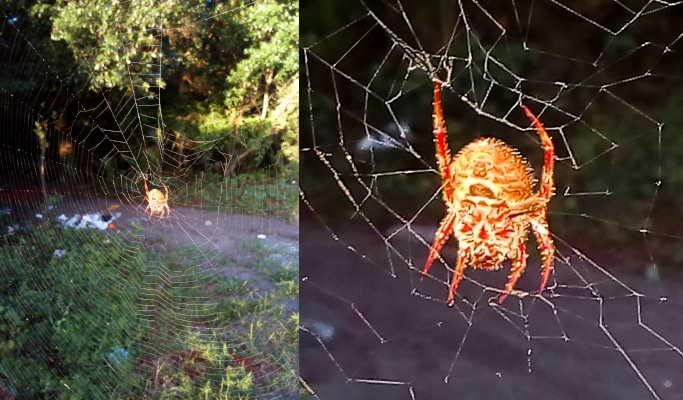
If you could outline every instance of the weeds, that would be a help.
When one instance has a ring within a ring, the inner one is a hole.
[[[199,175],[187,185],[182,185],[176,194],[184,203],[200,207],[208,207],[212,209],[218,209],[221,213],[244,214],[260,216],[271,216],[287,222],[297,219],[299,214],[298,206],[299,198],[298,185],[298,163],[291,163],[277,169],[263,170],[258,172],[242,174],[226,177],[219,171],[213,170],[208,173]]]
[[[198,266],[196,260],[208,258],[217,262],[230,262],[224,257],[192,247],[168,249],[164,246],[138,247],[143,241],[130,242],[97,231],[34,227],[0,240],[3,279],[0,284],[0,381],[8,382],[19,398],[99,398],[158,399],[181,398],[224,399],[254,399],[266,394],[290,393],[296,388],[298,365],[298,316],[289,305],[298,293],[297,268],[273,265],[272,251],[258,242],[241,244],[243,250],[251,255],[247,268],[275,287],[275,291],[256,290],[249,281],[224,276]],[[55,257],[54,250],[67,249],[65,256]]]

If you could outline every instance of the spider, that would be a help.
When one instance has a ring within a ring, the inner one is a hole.
[[[149,221],[152,215],[156,213],[160,213],[159,220],[163,217],[164,208],[167,212],[166,218],[170,214],[170,210],[167,203],[168,199],[168,190],[164,183],[162,182],[166,192],[165,197],[159,189],[153,189],[149,192],[146,179],[145,180],[145,187],[147,195],[146,199],[147,199],[149,203],[143,214],[146,214],[147,210],[150,209],[150,215],[148,219]]]
[[[441,102],[441,82],[434,84],[433,119],[437,161],[443,184],[442,196],[447,206],[447,213],[440,223],[422,274],[426,275],[441,249],[452,233],[458,241],[457,265],[450,286],[447,305],[452,308],[456,291],[467,266],[489,270],[499,269],[505,259],[512,258],[512,268],[503,292],[497,301],[500,305],[510,293],[526,267],[527,252],[525,245],[530,225],[538,242],[543,262],[540,294],[544,290],[553,267],[554,247],[546,219],[547,205],[555,190],[553,180],[554,158],[554,146],[543,125],[530,109],[521,105],[539,135],[544,153],[544,165],[539,193],[531,192],[535,182],[532,168],[519,152],[499,139],[487,137],[477,139],[466,145],[452,158],[448,146]]]

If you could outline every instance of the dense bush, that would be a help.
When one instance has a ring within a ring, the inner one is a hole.
[[[134,300],[140,284],[142,259],[131,257],[131,250],[114,236],[82,230],[34,228],[18,236],[6,236],[0,244],[0,256],[2,263],[0,285],[0,379],[21,399],[48,398],[71,399],[92,399],[127,390],[133,364],[125,357],[127,346],[136,336],[135,320],[137,308]],[[55,250],[67,250],[62,256]]]

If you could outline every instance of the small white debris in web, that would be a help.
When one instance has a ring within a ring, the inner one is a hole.
[[[41,214],[36,214],[36,218],[42,219],[43,217],[43,215]]]
[[[204,225],[207,226],[211,226],[212,224],[213,223],[209,220],[205,221]]]
[[[330,339],[334,336],[335,330],[332,326],[322,322],[316,322],[312,324],[313,330],[317,333],[320,338],[326,340]]]
[[[262,239],[266,239],[266,235],[262,234],[260,234],[256,236],[258,237],[256,238]]]
[[[52,256],[53,260],[55,258],[63,258],[66,254],[67,251],[66,250],[56,249],[53,254]]]

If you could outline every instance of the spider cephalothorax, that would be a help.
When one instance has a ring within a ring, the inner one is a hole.
[[[148,190],[146,179],[145,180],[145,187],[147,195],[148,205],[143,214],[147,214],[146,213],[149,208],[150,214],[148,221],[154,213],[160,213],[159,220],[164,216],[164,210],[167,212],[166,217],[170,214],[170,210],[167,203],[168,201],[168,189],[162,181],[162,185],[164,186],[166,194],[164,195],[160,190],[156,189]]]
[[[512,268],[505,288],[499,299],[500,304],[506,298],[525,269],[527,256],[525,244],[530,226],[536,236],[543,261],[542,276],[540,291],[544,290],[552,268],[554,253],[554,247],[546,219],[547,205],[554,192],[553,176],[554,148],[550,137],[539,120],[526,106],[521,106],[535,127],[540,138],[545,157],[541,186],[538,193],[533,192],[534,183],[533,170],[517,150],[495,138],[480,138],[466,145],[452,158],[446,141],[446,131],[441,103],[441,82],[436,82],[434,88],[434,132],[439,170],[443,183],[443,197],[447,207],[447,214],[441,222],[422,274],[426,275],[442,247],[452,233],[458,241],[458,259],[448,296],[448,305],[453,306],[455,293],[467,266],[491,270],[500,268],[503,261],[512,258]]]

